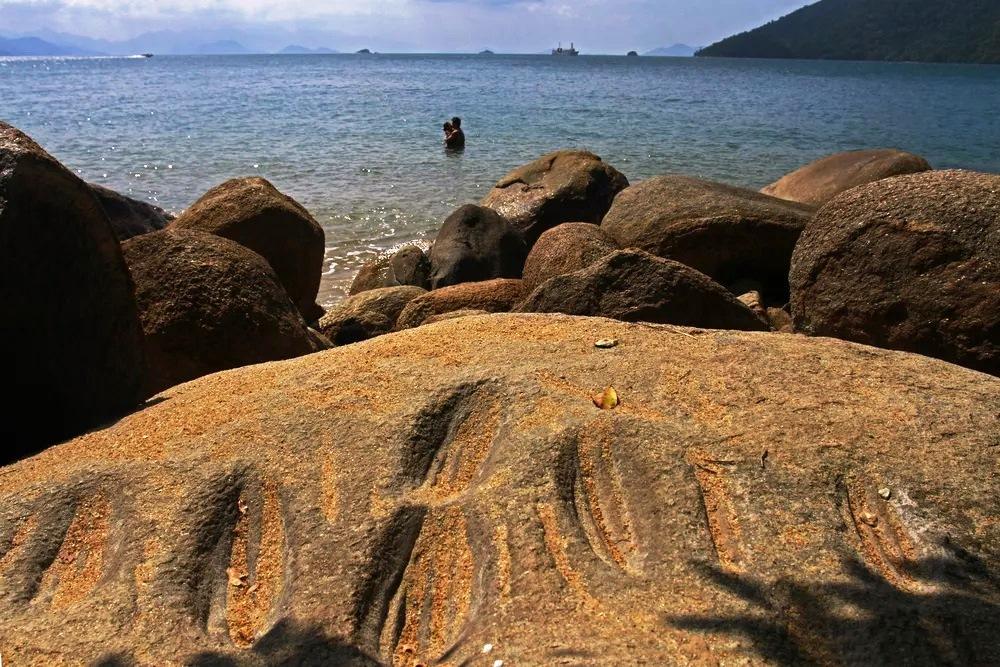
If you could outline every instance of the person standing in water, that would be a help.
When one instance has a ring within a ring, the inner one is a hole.
[[[465,148],[465,135],[461,128],[461,119],[458,117],[453,117],[449,123],[445,123],[444,129],[445,131],[445,144],[447,148],[455,150],[460,150]]]

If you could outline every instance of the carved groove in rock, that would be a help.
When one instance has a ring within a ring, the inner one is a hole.
[[[238,503],[239,517],[233,530],[233,542],[227,574],[226,620],[230,638],[235,645],[245,648],[250,646],[270,629],[284,583],[285,549],[285,531],[279,488],[272,480],[263,482],[262,494],[258,489],[245,489]]]
[[[370,653],[377,653],[382,645],[382,639],[387,633],[394,634],[399,618],[390,618],[390,609],[399,609],[400,603],[396,598],[403,595],[402,582],[423,525],[427,511],[424,507],[407,505],[399,508],[383,530],[382,535],[370,552],[368,571],[360,585],[354,611],[356,641]]]
[[[449,507],[431,511],[424,523],[393,599],[390,603],[380,639],[380,655],[395,667],[414,667],[418,665],[438,663],[455,649],[472,614],[473,608],[481,594],[477,595],[478,569],[470,539],[471,531],[465,513],[459,506]]]
[[[604,422],[594,422],[585,427],[564,449],[562,467],[570,479],[560,480],[561,492],[571,516],[576,519],[592,550],[602,561],[624,572],[632,573],[637,570],[638,546],[621,474],[615,461],[609,433]]]
[[[187,610],[198,628],[212,636],[245,649],[268,631],[277,617],[279,602],[284,591],[286,554],[285,522],[280,488],[276,482],[262,477],[253,468],[238,467],[205,482],[181,516],[191,515],[197,517],[196,524],[191,530],[193,541],[189,551],[173,570],[182,594],[182,608]]]
[[[556,507],[547,503],[539,503],[535,508],[542,527],[544,545],[552,560],[556,570],[581,603],[588,606],[594,606],[598,603],[587,590],[582,575],[575,569],[570,561],[567,551],[567,542],[569,538],[560,530]]]
[[[420,498],[430,504],[446,501],[467,491],[482,475],[500,424],[501,416],[500,391],[488,381],[461,386],[440,400],[436,400],[418,417],[404,452],[403,470],[413,486],[423,486]]]
[[[84,498],[77,506],[72,520],[67,529],[58,553],[42,577],[35,597],[36,601],[49,600],[54,609],[62,609],[87,597],[95,588],[104,570],[105,557],[110,535],[111,504],[103,493],[98,492]]]
[[[709,535],[722,566],[728,571],[738,571],[742,569],[741,532],[737,515],[730,501],[725,481],[725,469],[729,466],[735,465],[736,461],[725,461],[712,458],[697,450],[692,450],[687,456],[700,490],[707,521]]]
[[[918,560],[917,548],[899,514],[892,506],[891,502],[883,499],[877,495],[877,487],[873,482],[860,478],[843,481],[843,508],[846,523],[856,538],[856,546],[863,559],[889,582],[899,588],[916,592],[922,591],[923,587],[908,571]]]
[[[0,544],[0,597],[16,604],[49,605],[55,611],[64,610],[87,598],[101,582],[114,555],[111,551],[112,502],[102,480],[91,477],[82,486],[58,488],[35,498],[21,507],[21,515],[9,524]]]

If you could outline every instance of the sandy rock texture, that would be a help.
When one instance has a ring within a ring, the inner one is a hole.
[[[560,316],[491,315],[461,318],[310,356],[212,375],[161,394],[150,407],[111,426],[0,470],[0,625],[4,662],[12,664],[417,665],[848,664],[995,664],[1000,658],[996,626],[1000,602],[1000,527],[997,517],[1000,380],[936,360],[826,339],[675,328]],[[591,397],[612,384],[622,400],[615,410],[598,410]],[[612,349],[595,348],[598,339],[618,340]]]

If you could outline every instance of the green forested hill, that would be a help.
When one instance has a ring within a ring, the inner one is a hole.
[[[938,62],[967,62],[1000,64],[1000,0],[822,0],[752,31],[730,37],[699,51],[698,56],[913,61]]]

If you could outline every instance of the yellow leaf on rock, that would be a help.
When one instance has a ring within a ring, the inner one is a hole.
[[[596,407],[605,410],[610,410],[616,408],[620,402],[617,391],[613,387],[608,386],[603,393],[594,396],[593,401]]]

